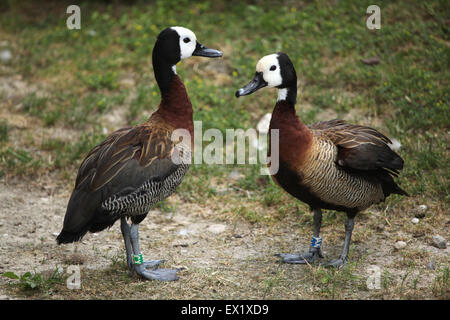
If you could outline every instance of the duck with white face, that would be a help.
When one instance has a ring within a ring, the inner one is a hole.
[[[114,131],[102,142],[91,150],[80,165],[74,189],[69,200],[62,229],[56,240],[58,244],[80,241],[88,232],[99,232],[111,226],[120,218],[122,235],[124,240],[128,267],[131,274],[135,273],[148,280],[170,281],[177,280],[177,269],[167,269],[159,268],[165,259],[144,260],[139,243],[139,225],[145,218],[152,207],[175,192],[188,170],[189,162],[175,163],[172,159],[172,154],[189,153],[180,143],[175,143],[171,138],[174,131],[178,129],[187,130],[193,138],[193,109],[186,89],[181,79],[176,73],[176,64],[182,60],[194,56],[217,58],[223,56],[221,51],[207,48],[198,42],[194,33],[187,28],[177,26],[164,29],[157,37],[152,54],[152,60],[155,77],[161,92],[161,101],[149,119],[143,123]]]
[[[158,36],[153,51],[152,58],[152,62],[154,69],[155,77],[160,88],[163,98],[169,89],[174,75],[176,75],[176,64],[182,60],[194,56],[198,56],[212,58],[222,57],[222,52],[218,50],[208,48],[198,42],[195,34],[190,30],[186,28],[178,26],[165,28]]]
[[[171,27],[170,29],[175,31],[179,35],[180,56],[180,60],[193,56],[200,56],[214,58],[218,57],[222,57],[222,52],[218,50],[208,48],[203,45],[197,41],[195,34],[190,30],[186,28],[177,26],[175,27]]]
[[[260,89],[266,87],[272,88],[273,87],[278,88],[278,100],[286,100],[294,104],[296,103],[297,87],[297,79],[295,69],[291,61],[287,55],[283,53],[274,53],[266,56],[260,59],[256,66],[256,72],[252,80],[247,85],[235,92],[236,97],[244,96],[251,94]]]
[[[298,254],[279,254],[285,263],[299,264],[312,263],[322,257],[321,248],[322,240],[319,235],[322,217],[322,209],[342,211],[348,215],[345,224],[345,238],[343,250],[339,258],[333,260],[326,265],[339,268],[346,264],[356,214],[374,204],[384,201],[386,197],[393,193],[403,195],[408,195],[393,180],[403,167],[403,160],[389,146],[391,140],[373,128],[349,124],[342,120],[323,121],[309,126],[304,125],[296,114],[297,78],[295,68],[286,53],[276,53],[265,56],[257,63],[255,76],[248,84],[236,92],[236,97],[247,95],[265,87],[274,87],[278,89],[278,99],[271,117],[269,130],[279,130],[279,141],[270,141],[271,144],[278,143],[279,148],[278,171],[272,175],[274,181],[291,195],[309,205],[314,214],[314,230],[309,251]]]

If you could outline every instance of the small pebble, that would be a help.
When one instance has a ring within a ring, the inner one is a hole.
[[[415,214],[415,218],[421,219],[425,217],[425,213],[416,212]]]
[[[426,205],[419,205],[418,209],[416,213],[416,218],[421,218],[425,217],[425,214],[428,208]]]
[[[210,225],[207,230],[212,233],[218,234],[224,232],[226,230],[226,226],[222,224],[212,224],[214,225]]]
[[[414,224],[415,224],[419,223],[419,219],[418,218],[414,218],[410,221]]]
[[[407,242],[401,241],[397,241],[394,246],[397,250],[400,250],[405,248],[407,244],[405,243]]]
[[[413,233],[413,237],[416,238],[422,237],[425,236],[425,232],[423,231],[417,231]]]
[[[419,205],[418,207],[413,209],[414,214],[415,218],[416,218],[420,219],[425,217],[426,213],[426,212],[428,209],[429,208],[425,205]]]
[[[367,65],[376,65],[380,63],[380,59],[377,57],[372,57],[370,58],[364,59],[360,59],[361,62]]]
[[[12,54],[10,50],[6,49],[4,49],[0,51],[0,61],[4,63],[5,63],[9,62],[12,58]]]
[[[440,249],[445,249],[447,247],[446,242],[446,241],[442,236],[438,235],[434,235],[432,239],[432,245]]]
[[[42,197],[41,199],[40,197],[40,201],[43,203],[49,203],[49,198]]]
[[[436,264],[435,260],[431,260],[426,266],[426,268],[431,270],[435,270],[436,266]]]

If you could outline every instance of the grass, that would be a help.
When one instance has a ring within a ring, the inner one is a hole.
[[[52,291],[56,285],[60,285],[64,282],[64,278],[61,271],[56,269],[52,272],[47,272],[43,274],[38,272],[26,272],[21,275],[18,275],[13,272],[6,272],[2,274],[3,277],[11,279],[17,282],[10,283],[10,286],[18,291],[30,296],[36,294],[49,295]]]
[[[267,2],[184,1],[137,2],[130,5],[123,3],[81,2],[82,30],[67,30],[65,9],[70,3],[41,3],[30,1],[10,1],[4,6],[7,13],[0,16],[0,33],[12,46],[14,59],[7,67],[0,69],[1,77],[10,77],[19,73],[33,91],[11,98],[2,95],[0,118],[0,178],[9,181],[19,177],[32,180],[51,175],[64,187],[71,188],[79,165],[85,154],[117,127],[106,119],[117,110],[124,110],[120,123],[135,124],[145,120],[157,107],[160,97],[151,66],[151,51],[157,34],[168,25],[180,25],[192,28],[203,45],[224,50],[224,58],[218,62],[195,57],[181,62],[177,69],[187,88],[195,111],[193,120],[202,120],[203,130],[217,127],[224,135],[227,128],[253,128],[264,114],[272,111],[276,98],[274,90],[263,90],[249,97],[235,100],[233,91],[250,81],[258,58],[277,51],[288,52],[296,68],[299,81],[298,113],[305,123],[329,119],[321,116],[330,115],[373,126],[402,143],[401,155],[406,163],[398,182],[412,196],[407,199],[393,196],[373,210],[386,210],[383,217],[388,231],[395,232],[395,224],[405,223],[407,208],[426,203],[435,214],[425,219],[427,233],[438,229],[449,209],[449,78],[450,45],[448,18],[449,7],[447,1],[403,2],[379,1],[382,17],[381,30],[368,30],[365,25],[367,1]],[[288,223],[307,235],[310,231],[312,223],[307,206],[291,198],[269,179],[259,174],[260,165],[236,165],[218,166],[194,165],[178,191],[182,203],[196,203],[220,213],[218,220],[248,222],[255,227],[272,229]],[[357,267],[351,264],[347,270],[334,272],[321,269],[310,271],[311,283],[318,287],[319,296],[326,298],[345,297],[352,285],[361,286],[354,274]],[[268,298],[286,284],[289,273],[283,267],[278,273],[265,278],[261,285]],[[341,214],[327,211],[323,222],[331,241],[336,243],[342,233]],[[448,289],[448,267],[434,281],[433,293],[441,298]],[[363,219],[370,233],[380,223],[374,215]],[[163,202],[157,206],[162,212],[171,213],[177,210],[177,204]],[[393,286],[390,275],[386,273],[381,281],[386,293]],[[380,64],[371,66],[361,63],[359,59],[374,57],[380,58]],[[237,170],[244,176],[234,181],[229,175],[232,170]],[[420,255],[413,252],[405,261],[418,262]],[[15,117],[26,119],[27,125],[22,126]],[[392,297],[404,296],[396,290]],[[63,135],[54,135],[55,130],[63,131]]]
[[[6,121],[4,121],[4,120],[0,122],[0,141],[5,142],[8,140],[8,135],[9,127]]]
[[[435,278],[433,282],[433,291],[436,296],[448,299],[449,298],[448,294],[450,281],[449,280],[450,271],[448,266],[446,266],[439,270],[439,273]]]

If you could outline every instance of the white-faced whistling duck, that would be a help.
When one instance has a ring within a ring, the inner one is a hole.
[[[188,130],[193,138],[193,109],[185,87],[176,71],[176,65],[180,60],[193,56],[200,56],[213,58],[223,56],[221,51],[207,48],[198,42],[194,33],[188,29],[181,27],[168,27],[159,34],[153,49],[152,60],[155,77],[161,92],[162,98],[158,108],[147,121],[139,125],[120,129],[112,133],[102,142],[90,151],[80,166],[76,180],[75,187],[70,198],[64,220],[63,228],[57,239],[58,244],[78,241],[88,232],[98,232],[113,225],[117,220],[121,219],[121,229],[125,244],[128,266],[131,273],[135,272],[144,278],[167,281],[177,280],[176,270],[156,268],[163,260],[144,261],[139,247],[138,230],[139,223],[146,217],[150,208],[173,193],[182,180],[188,169],[190,161],[173,161],[172,155],[178,154],[178,159],[190,159],[190,151],[179,143],[174,143],[171,139],[172,132],[176,129]],[[127,224],[127,219],[131,219],[131,224]]]
[[[279,254],[285,263],[301,264],[314,262],[323,256],[320,248],[322,240],[319,235],[322,217],[322,209],[342,211],[348,215],[345,224],[345,240],[342,253],[339,258],[331,261],[325,266],[341,267],[346,263],[356,214],[374,204],[381,202],[392,193],[407,195],[393,180],[403,167],[403,159],[388,147],[390,141],[387,137],[370,127],[349,124],[342,120],[323,121],[309,126],[304,125],[296,114],[297,78],[295,69],[289,57],[282,52],[263,57],[256,66],[256,72],[251,82],[236,92],[236,97],[250,94],[264,87],[276,87],[278,91],[278,99],[274,109],[270,123],[270,130],[279,129],[279,162],[278,171],[271,173],[274,181],[291,195],[309,205],[314,215],[314,230],[309,252],[297,254]]]

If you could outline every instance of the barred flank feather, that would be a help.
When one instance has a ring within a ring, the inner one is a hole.
[[[311,192],[317,196],[323,201],[330,204],[352,208],[364,209],[368,207],[372,204],[384,200],[383,190],[381,184],[376,180],[364,175],[349,171],[337,165],[335,161],[339,149],[328,139],[316,138],[314,142],[308,158],[303,165],[303,178],[302,183],[309,188]]]
[[[102,204],[102,209],[109,212],[110,214],[115,216],[119,215],[120,216],[124,215],[129,216],[146,214],[155,204],[164,199],[174,192],[176,188],[182,181],[190,165],[180,165],[178,169],[163,180],[148,180],[140,187],[133,192],[123,196],[118,195],[114,195],[106,200]]]
[[[275,181],[292,195],[314,207],[354,212],[364,210],[373,204],[381,202],[392,193],[407,195],[395,182],[393,178],[397,176],[403,167],[403,159],[389,147],[390,139],[373,128],[349,124],[342,120],[323,121],[306,127],[295,114],[295,109],[285,101],[278,101],[273,112],[270,129],[280,129],[280,173],[274,176]]]

